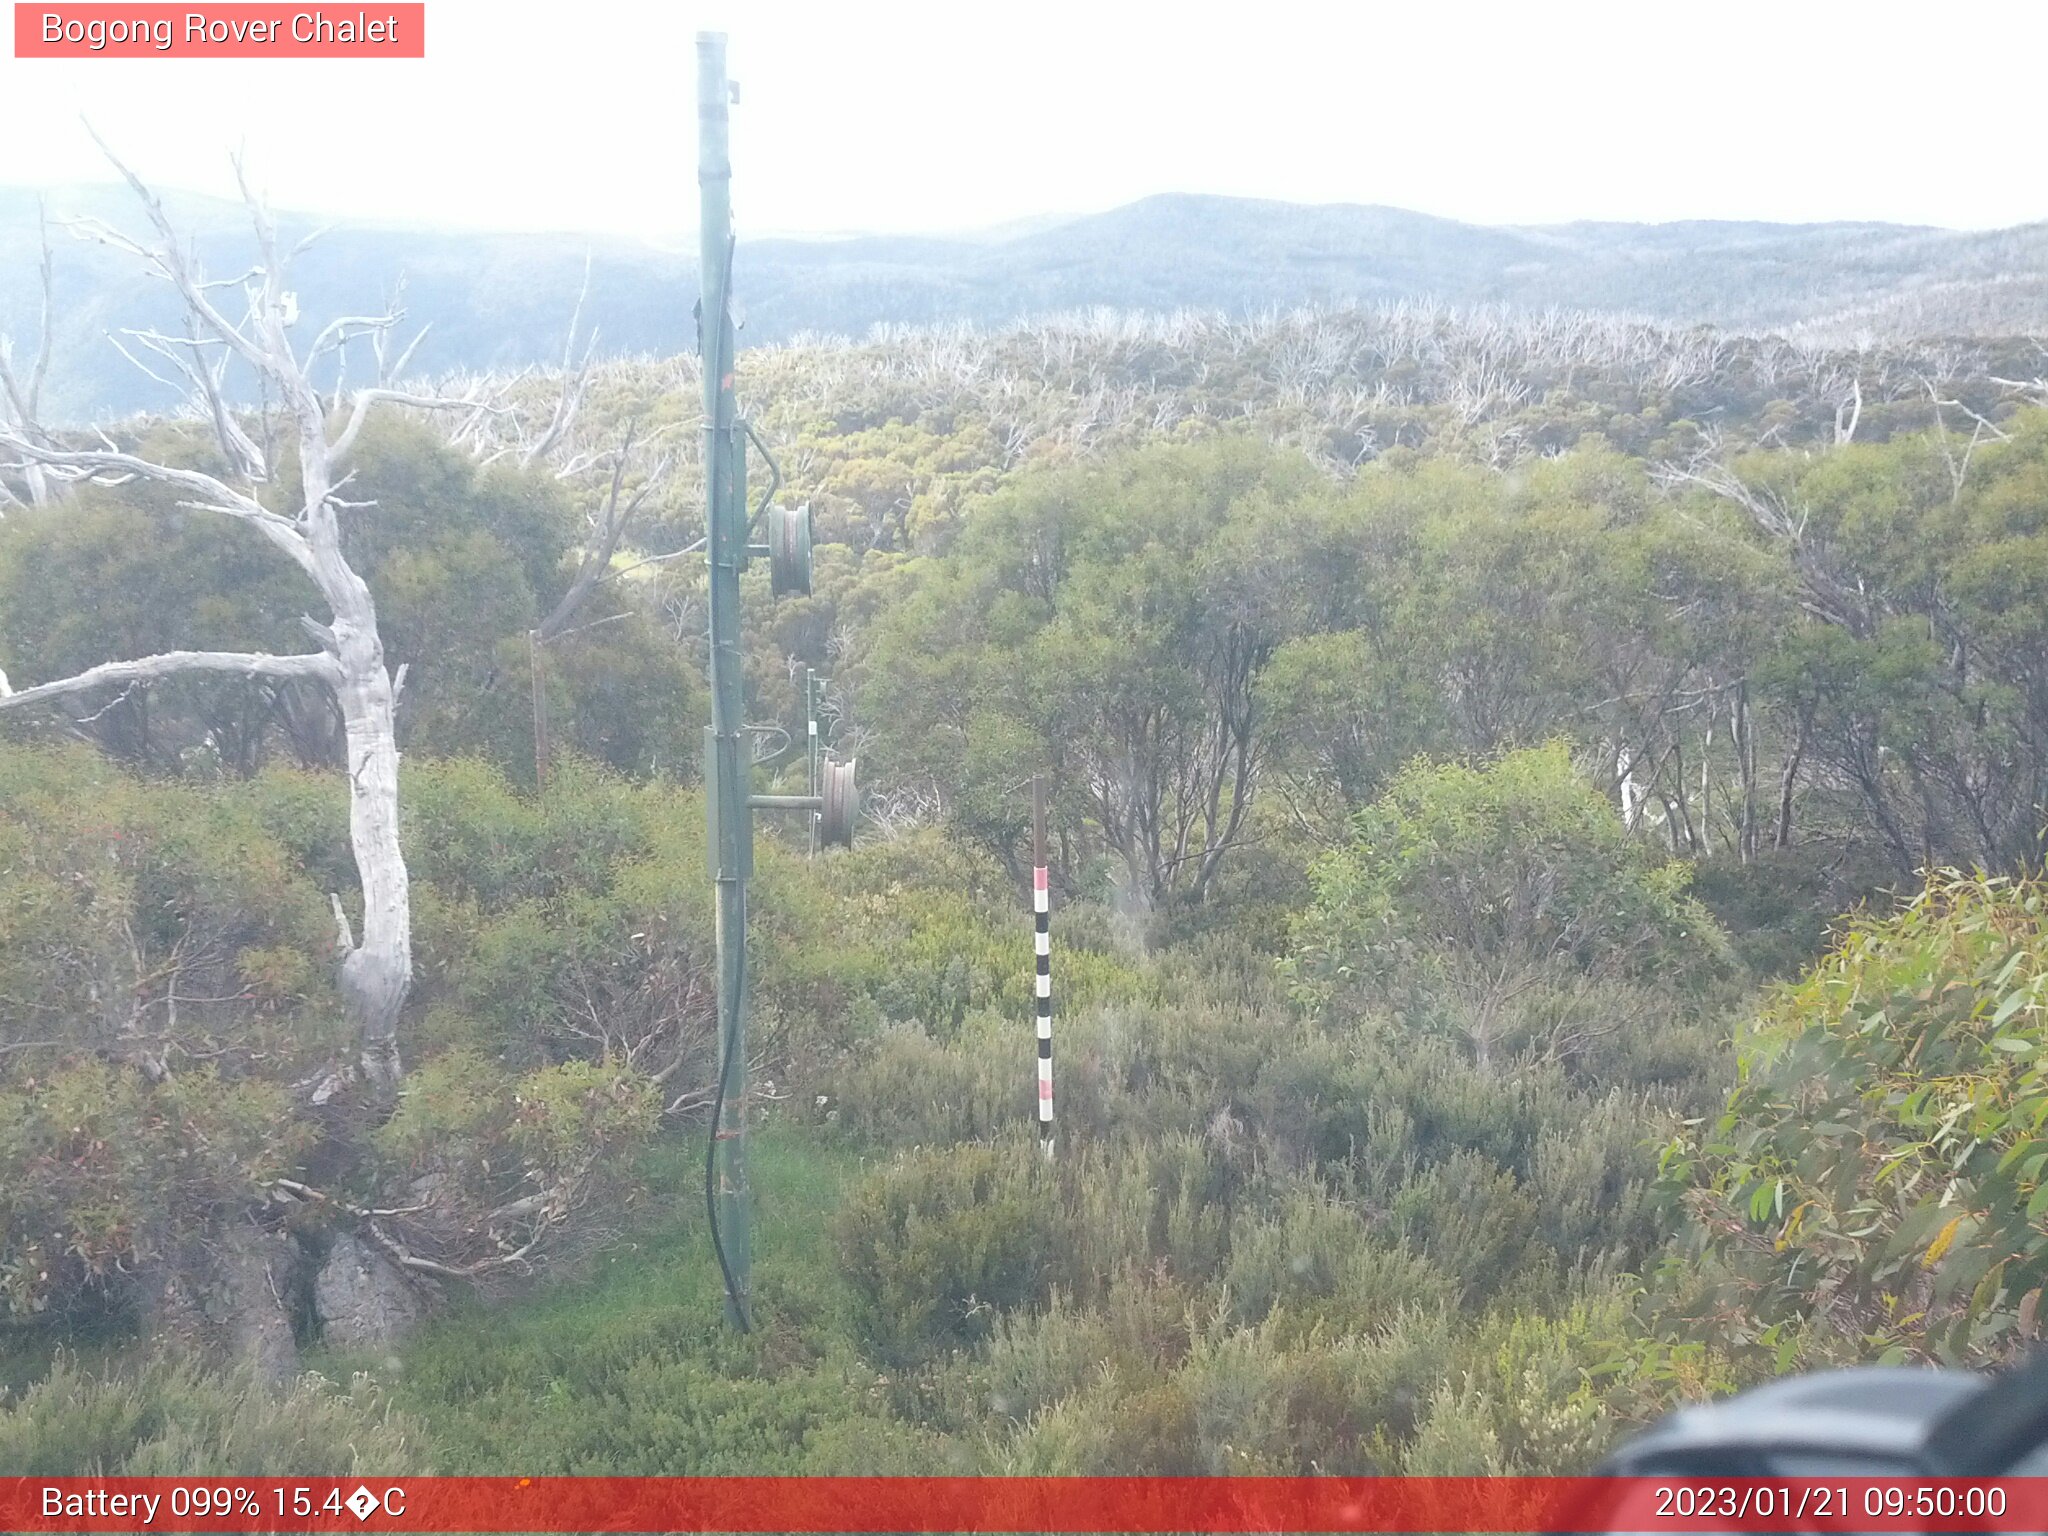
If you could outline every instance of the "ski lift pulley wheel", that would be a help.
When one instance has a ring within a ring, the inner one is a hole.
[[[855,761],[826,761],[822,766],[821,794],[823,803],[820,813],[819,832],[821,844],[851,848],[853,841],[853,832],[858,803],[855,785]]]
[[[767,542],[769,547],[771,590],[772,596],[795,595],[810,596],[812,588],[812,553],[813,533],[811,509],[807,503],[795,508],[772,506],[767,511]]]

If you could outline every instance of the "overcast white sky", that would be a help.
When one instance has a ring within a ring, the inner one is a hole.
[[[2048,218],[2040,101],[2048,4],[1915,0],[1474,4],[1445,0],[1141,4],[1115,0],[902,0],[429,0],[425,61],[0,60],[0,184],[104,179],[79,113],[160,183],[226,193],[225,152],[241,141],[274,204],[356,220],[611,232],[673,241],[694,224],[693,33],[725,29],[743,98],[734,115],[735,202],[741,233],[960,230],[1050,211],[1087,212],[1166,190],[1389,204],[1480,222],[1701,218],[1880,219],[1983,228]],[[328,0],[330,14],[376,9],[375,0]]]

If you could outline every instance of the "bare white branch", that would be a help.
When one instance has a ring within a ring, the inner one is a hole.
[[[548,425],[524,452],[523,462],[530,466],[543,460],[563,438],[575,418],[588,387],[598,334],[593,330],[584,349],[580,365],[575,358],[582,312],[589,293],[592,259],[587,251],[582,284],[572,313],[562,359],[563,382]]]
[[[140,258],[179,292],[189,319],[184,336],[131,331],[131,340],[174,365],[206,410],[227,455],[254,482],[271,460],[226,402],[227,359],[237,357],[255,372],[261,403],[248,416],[267,444],[289,439],[298,453],[297,513],[288,517],[213,474],[145,459],[100,434],[99,448],[62,448],[31,424],[0,421],[0,449],[58,479],[109,484],[141,479],[175,487],[189,496],[178,504],[246,522],[292,559],[319,591],[332,617],[305,621],[322,650],[291,656],[186,650],[104,665],[0,697],[0,706],[20,705],[113,684],[134,685],[192,672],[314,682],[329,690],[342,722],[347,754],[351,845],[362,894],[360,938],[343,926],[338,981],[358,1033],[357,1069],[382,1104],[395,1099],[401,1071],[397,1023],[412,980],[409,881],[399,836],[395,706],[402,679],[387,664],[368,586],[350,565],[341,544],[338,453],[352,446],[370,407],[380,399],[432,407],[452,403],[383,388],[358,393],[340,444],[330,444],[327,408],[286,335],[297,318],[297,298],[286,286],[274,227],[238,158],[234,166],[249,212],[260,259],[239,283],[249,303],[245,319],[231,320],[213,296],[222,289],[193,268],[159,198],[109,150],[108,159],[138,196],[157,238],[154,247],[95,224],[84,233]],[[316,336],[314,352],[371,323],[356,317],[327,326]]]
[[[43,446],[8,426],[0,424],[0,449],[19,455],[22,460],[44,466],[61,479],[113,485],[123,479],[146,479],[190,490],[200,499],[180,504],[216,512],[251,523],[306,572],[314,573],[314,555],[297,522],[270,511],[254,498],[203,472],[157,462],[117,449],[69,450]]]
[[[20,706],[116,684],[146,683],[197,672],[320,682],[331,685],[339,681],[339,668],[333,658],[324,654],[281,656],[259,653],[175,651],[138,659],[105,663],[69,677],[15,691],[0,677],[0,710]]]
[[[355,446],[373,405],[385,403],[432,411],[489,411],[500,409],[493,402],[472,397],[449,397],[421,394],[396,388],[368,387],[354,392],[352,413],[347,423],[330,447],[330,461],[337,465],[344,461]]]

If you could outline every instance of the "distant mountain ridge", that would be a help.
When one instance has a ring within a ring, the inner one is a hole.
[[[1461,306],[1568,307],[1744,330],[1792,330],[1839,342],[1918,335],[2048,334],[2048,222],[1982,233],[1873,223],[1795,225],[1702,221],[1655,225],[1586,222],[1544,227],[1484,227],[1393,208],[1170,194],[1063,221],[1025,220],[980,235],[741,240],[734,287],[746,314],[742,341],[771,342],[808,332],[861,335],[877,324],[1004,323],[1078,308],[1255,310],[1283,306],[1433,299]],[[316,320],[377,305],[403,275],[411,323],[434,326],[420,361],[428,370],[512,368],[557,357],[588,252],[593,282],[588,311],[607,353],[672,353],[693,344],[694,259],[625,240],[358,225],[336,227],[294,265],[302,312]],[[173,323],[163,290],[122,253],[68,238],[56,230],[58,339],[46,414],[71,421],[166,407],[171,394],[135,371],[104,339],[119,326]],[[32,347],[39,299],[35,283],[37,192],[0,188],[0,334]],[[246,216],[238,206],[192,195],[166,198],[212,273],[241,271],[249,262]],[[131,230],[141,222],[125,189],[85,186],[44,192],[54,220],[94,215]],[[304,215],[279,215],[281,235],[292,242],[318,226]]]

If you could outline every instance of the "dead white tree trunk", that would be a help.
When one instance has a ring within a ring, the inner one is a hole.
[[[243,484],[122,451],[102,435],[100,448],[66,448],[38,429],[0,420],[0,450],[58,482],[152,480],[189,493],[179,506],[234,518],[253,529],[304,572],[329,609],[327,620],[301,619],[319,649],[295,656],[182,651],[95,667],[79,675],[14,691],[0,678],[0,709],[120,683],[141,683],[185,673],[210,672],[318,681],[332,690],[345,726],[351,841],[360,884],[361,934],[353,932],[338,894],[333,897],[339,937],[339,981],[357,1033],[357,1072],[376,1100],[390,1102],[402,1073],[397,1023],[412,979],[408,876],[399,836],[395,711],[404,678],[387,668],[372,593],[342,553],[340,516],[365,504],[341,500],[349,460],[371,408],[382,401],[428,408],[492,409],[487,402],[419,397],[379,381],[335,400],[335,423],[313,382],[313,369],[329,351],[340,355],[357,336],[381,337],[399,323],[398,314],[339,320],[322,330],[301,359],[286,332],[297,316],[273,228],[260,201],[242,184],[254,224],[261,263],[236,283],[208,282],[194,270],[158,198],[109,151],[109,158],[141,199],[156,239],[146,244],[94,222],[80,232],[141,258],[179,293],[191,321],[188,336],[129,333],[180,368]],[[227,357],[253,373],[274,417],[252,434],[224,406]],[[286,494],[262,443],[290,440],[296,448],[298,485]],[[231,319],[217,296],[238,286],[247,300],[247,314]],[[296,508],[287,515],[266,505],[261,489]]]
[[[15,368],[10,340],[0,336],[0,424],[8,425],[29,436],[47,439],[40,423],[40,397],[54,345],[54,269],[46,219],[38,209],[41,244],[39,271],[41,294],[40,334],[37,352],[24,382]],[[27,505],[44,506],[51,498],[51,479],[41,464],[27,463],[22,470]],[[0,480],[0,506],[18,499]]]
[[[1636,829],[1645,793],[1636,779],[1634,759],[1628,746],[1624,741],[1616,750],[1616,771],[1620,813],[1625,830],[1632,832]]]

